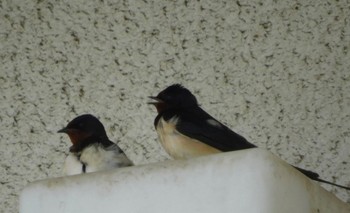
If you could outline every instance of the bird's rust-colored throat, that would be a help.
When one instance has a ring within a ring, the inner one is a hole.
[[[68,135],[73,145],[74,146],[78,146],[83,141],[87,138],[91,136],[91,134],[75,129],[67,129],[66,132]]]
[[[167,107],[167,105],[166,104],[162,102],[163,103],[160,103],[154,104],[156,108],[158,113],[160,113],[164,111]]]
[[[148,104],[151,104],[155,106],[157,110],[158,113],[160,113],[164,111],[167,107],[167,104],[163,101],[157,97],[149,96],[151,97],[148,97],[156,101],[148,102]]]

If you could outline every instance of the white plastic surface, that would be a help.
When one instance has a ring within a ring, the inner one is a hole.
[[[81,212],[90,213],[105,212],[152,213],[193,212],[208,213],[218,212],[223,213],[227,212],[262,213],[307,213],[311,212],[320,213],[327,212],[350,213],[350,206],[322,188],[317,183],[310,180],[296,170],[267,151],[258,149],[219,154],[183,161],[170,161],[154,164],[119,169],[106,172],[102,172],[45,180],[33,183],[23,190],[20,200],[20,213],[72,213]]]

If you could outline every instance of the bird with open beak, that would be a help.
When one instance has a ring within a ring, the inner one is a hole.
[[[166,152],[175,159],[187,159],[199,156],[224,152],[255,148],[256,146],[248,141],[243,137],[236,133],[204,111],[198,104],[196,97],[186,88],[179,84],[173,84],[162,91],[156,96],[149,96],[154,101],[148,102],[156,107],[158,114],[154,121],[154,125],[158,134],[161,143]],[[350,190],[350,188],[320,179],[318,174],[310,171],[295,167],[295,168],[308,177],[313,180],[333,185]]]

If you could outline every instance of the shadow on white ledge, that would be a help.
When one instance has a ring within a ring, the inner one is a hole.
[[[257,149],[224,153],[188,160],[169,161],[153,164],[125,168],[95,173],[44,180],[33,183],[25,188],[20,197],[20,213],[74,213],[78,212],[91,213],[107,212],[130,213],[164,213],[195,212],[208,213],[218,212],[222,213],[229,212],[262,213],[308,213],[312,212],[319,213],[331,212],[344,213],[350,213],[350,206],[343,202],[314,182],[310,180],[293,168],[266,150]]]

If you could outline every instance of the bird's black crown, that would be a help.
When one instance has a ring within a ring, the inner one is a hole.
[[[105,131],[103,124],[95,117],[93,115],[89,114],[84,114],[75,118],[70,122],[68,123],[67,128],[70,129],[76,129],[84,132],[88,132],[93,134],[96,135],[102,135],[106,134]]]
[[[198,106],[197,100],[193,94],[187,89],[181,85],[179,84],[174,84],[161,91],[157,96],[157,98],[164,102],[169,106],[182,108],[183,107],[189,107]]]

